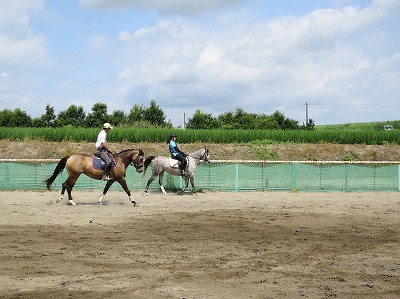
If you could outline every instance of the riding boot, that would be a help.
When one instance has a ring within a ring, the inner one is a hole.
[[[102,177],[102,181],[103,180],[107,181],[110,180],[110,175],[109,177],[110,170],[110,166],[107,166],[106,164],[105,168],[104,173]]]

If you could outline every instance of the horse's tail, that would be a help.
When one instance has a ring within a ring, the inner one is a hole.
[[[68,160],[69,156],[65,156],[67,157],[62,158],[58,163],[53,173],[45,182],[46,182],[46,186],[47,190],[50,190],[50,187],[51,185],[54,181],[60,172],[65,168],[67,160]]]
[[[143,178],[146,172],[147,168],[152,161],[155,157],[156,156],[150,156],[146,158],[144,163],[143,174]]]

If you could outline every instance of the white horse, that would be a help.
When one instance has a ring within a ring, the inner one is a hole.
[[[144,193],[144,195],[147,194],[150,185],[155,178],[159,175],[159,184],[161,189],[164,194],[168,194],[167,193],[164,188],[163,183],[163,175],[165,171],[171,175],[180,176],[181,172],[178,166],[178,160],[163,156],[153,157],[155,156],[150,156],[146,158],[144,163],[143,176],[145,175],[147,167],[151,164],[152,168],[152,174],[147,183]],[[190,180],[192,186],[192,190],[193,194],[196,194],[194,183],[194,176],[196,168],[198,165],[200,160],[202,160],[208,164],[210,160],[209,155],[209,151],[206,147],[198,149],[194,152],[190,153],[187,157],[187,167],[185,171],[185,188],[179,192],[183,192],[187,189],[189,181]]]

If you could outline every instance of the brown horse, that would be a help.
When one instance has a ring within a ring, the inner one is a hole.
[[[60,172],[66,167],[68,173],[68,177],[62,185],[61,195],[57,202],[61,201],[63,199],[65,190],[67,190],[70,205],[75,205],[76,203],[72,200],[71,192],[77,180],[81,174],[84,174],[91,178],[98,180],[102,180],[103,170],[94,169],[92,162],[92,156],[84,154],[74,154],[76,155],[67,156],[61,159],[58,163],[53,173],[46,181],[46,185],[48,190]],[[133,165],[138,173],[143,172],[143,162],[144,152],[140,149],[127,149],[115,154],[114,157],[116,163],[115,167],[111,170],[110,175],[111,179],[107,183],[99,199],[101,205],[105,195],[113,183],[116,181],[120,184],[128,196],[132,204],[135,206],[137,205],[136,201],[132,199],[131,193],[127,186],[126,179],[126,169],[129,165]]]

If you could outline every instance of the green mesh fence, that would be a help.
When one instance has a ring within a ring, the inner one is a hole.
[[[313,162],[241,162],[213,161],[209,164],[201,163],[196,170],[195,185],[197,190],[226,191],[288,190],[299,191],[400,191],[399,179],[400,167],[398,163],[384,163],[380,162],[358,163],[345,162],[341,163]],[[34,161],[24,162],[14,160],[10,161],[0,161],[0,190],[33,190],[42,191],[46,190],[44,181],[53,173],[57,162],[51,161]],[[128,187],[132,190],[144,190],[151,173],[151,168],[149,168],[144,178],[130,166],[127,170],[127,179]],[[92,179],[82,174],[73,189],[80,190],[103,190],[105,182]],[[167,189],[181,189],[184,183],[180,177],[164,174],[164,184]],[[67,175],[65,169],[57,178],[52,186],[52,190],[59,190]],[[158,177],[151,184],[150,190],[159,190]],[[118,183],[114,183],[110,190],[123,190]]]

